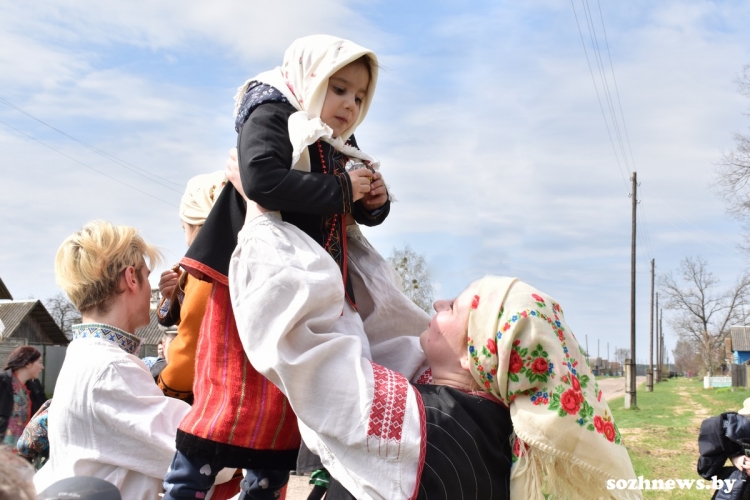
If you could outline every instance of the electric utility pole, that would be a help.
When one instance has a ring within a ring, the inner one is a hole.
[[[658,291],[655,295],[655,311],[656,315],[654,329],[655,327],[655,368],[656,368],[654,381],[657,383],[661,381],[660,376],[658,369],[658,362],[660,354],[659,319],[659,302]]]
[[[636,377],[636,362],[635,364],[636,350],[635,330],[636,310],[635,296],[636,292],[636,218],[637,196],[637,173],[633,172],[632,179],[632,190],[631,194],[632,200],[632,225],[631,248],[631,326],[631,344],[629,366],[629,375],[626,381],[626,392],[624,404],[624,408],[633,408],[637,406],[636,401],[636,389],[635,385]]]
[[[664,352],[665,344],[664,346],[663,323],[663,309],[660,312],[659,324],[660,346],[660,355],[658,367],[660,380],[663,374],[662,372],[664,356]]]
[[[653,379],[654,375],[653,368],[653,358],[654,336],[653,326],[654,322],[654,283],[655,259],[651,259],[651,290],[650,313],[650,339],[649,362],[649,369],[647,377],[647,392],[653,392]]]

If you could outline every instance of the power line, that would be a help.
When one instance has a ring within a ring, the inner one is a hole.
[[[624,183],[628,184],[627,178],[624,173],[619,159],[606,116],[594,75],[592,68],[579,22],[573,1],[571,0],[571,4],[581,40],[587,62],[595,89],[601,112],[604,119],[607,132],[615,154],[617,165]]]
[[[608,40],[601,7],[599,0],[597,0],[603,32],[605,38],[605,42],[613,80],[615,87],[617,100],[621,118],[623,123],[623,128],[625,132],[626,141],[629,149],[632,163],[635,164],[634,157],[630,143],[623,111],[619,94],[619,90],[616,81],[611,55],[609,48]]]
[[[182,193],[182,186],[169,179],[162,177],[117,158],[112,155],[86,143],[67,133],[45,122],[5,99],[0,96],[0,103],[4,104],[9,107],[21,113],[81,145],[126,169],[131,171],[147,179],[175,192]],[[164,184],[155,179],[160,179],[181,189],[175,189],[174,187]]]
[[[598,40],[594,23],[587,0],[582,0],[584,11],[589,29],[591,41],[600,75],[605,96],[612,119],[613,126],[617,140],[626,168],[636,170],[628,160],[624,147],[622,136],[613,103],[604,65],[599,47]]]
[[[618,167],[623,175],[622,164],[636,172],[635,163],[623,111],[607,36],[601,6],[597,0],[599,10],[602,32],[604,36],[611,76],[616,96],[611,95],[611,86],[608,80],[604,59],[601,52],[594,19],[588,0],[581,0],[582,7],[588,30],[593,54],[598,72],[602,90],[609,113],[609,120],[605,110],[590,60],[573,0],[570,0],[579,33],[599,104]],[[645,207],[642,203],[644,196],[641,192],[641,198],[638,202],[642,228],[637,235],[639,256],[649,263],[653,257],[653,250],[649,227],[647,220]],[[612,125],[608,124],[611,119]],[[620,116],[618,120],[618,109]],[[615,107],[615,97],[617,102]]]
[[[70,156],[57,149],[34,137],[0,120],[0,123],[6,126],[20,134],[28,138],[69,159],[106,177],[114,181],[124,185],[138,192],[162,202],[174,207],[178,207],[178,206],[168,201],[164,200],[124,182],[100,170]]]

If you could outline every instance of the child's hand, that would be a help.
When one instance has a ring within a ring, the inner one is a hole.
[[[352,189],[352,201],[355,202],[363,198],[368,193],[371,191],[371,183],[374,179],[373,175],[378,175],[377,173],[373,174],[373,172],[366,168],[359,168],[361,169],[352,170],[348,172],[350,178]]]
[[[174,268],[165,270],[161,275],[159,283],[159,289],[162,297],[171,298],[174,290],[178,283],[181,272],[178,265]]]
[[[388,196],[384,181],[383,182],[382,175],[378,172],[374,172],[372,175],[372,183],[370,186],[370,191],[362,197],[362,202],[365,208],[369,211],[375,210],[381,207],[386,203]]]

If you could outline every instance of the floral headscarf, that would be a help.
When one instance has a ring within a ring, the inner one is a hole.
[[[253,82],[260,82],[270,85],[279,91],[298,111],[290,116],[288,126],[293,152],[292,168],[306,170],[305,166],[297,165],[307,146],[322,138],[347,155],[369,161],[376,168],[378,161],[352,147],[344,145],[347,140],[366,116],[375,91],[378,75],[377,57],[373,52],[350,41],[327,35],[313,35],[295,40],[285,53],[282,66],[260,74],[248,80],[239,88],[235,98],[235,117],[239,111],[245,94]],[[327,90],[329,78],[339,70],[363,56],[368,56],[370,60],[370,80],[366,97],[362,101],[359,117],[355,123],[340,136],[334,139],[332,129],[323,122],[320,117]]]
[[[584,353],[564,319],[560,305],[549,296],[514,278],[488,276],[479,281],[469,318],[468,345],[470,368],[473,377],[483,388],[509,406],[515,434],[511,480],[511,498],[543,499],[545,494],[552,494],[554,498],[586,499],[607,498],[641,498],[637,491],[607,490],[607,479],[635,479],[633,467],[609,408],[587,363]]]

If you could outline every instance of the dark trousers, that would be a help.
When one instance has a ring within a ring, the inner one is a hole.
[[[188,499],[192,500],[204,498],[209,489],[213,486],[216,476],[222,467],[212,465],[204,459],[188,457],[177,451],[163,483],[165,494],[162,500],[169,500]],[[275,500],[279,498],[281,489],[287,484],[289,477],[289,471],[265,470],[246,470],[246,475],[239,485],[242,491],[239,500]]]

